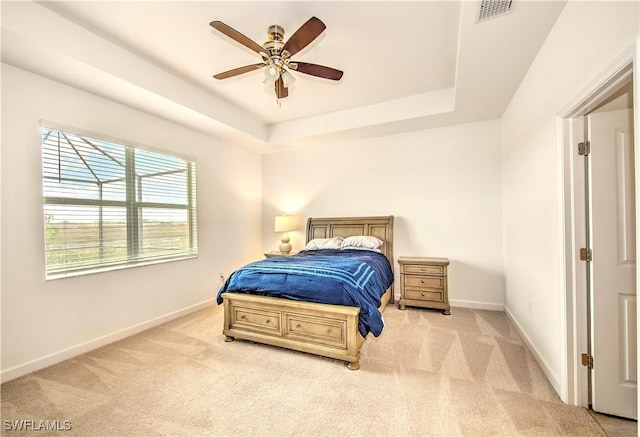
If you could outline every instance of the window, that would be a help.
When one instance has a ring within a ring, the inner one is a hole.
[[[118,144],[79,134],[47,127],[41,127],[42,140],[45,256],[47,278],[75,272],[85,272],[158,261],[179,259],[197,256],[196,196],[196,162],[178,157]]]

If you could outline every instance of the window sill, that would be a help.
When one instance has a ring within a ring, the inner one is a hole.
[[[80,270],[69,272],[58,273],[46,275],[46,281],[55,280],[75,277],[115,271],[134,268],[167,263],[171,262],[188,260],[198,258],[198,255],[189,255],[180,257],[174,258],[151,261],[144,261],[137,263],[117,265],[99,268]]]

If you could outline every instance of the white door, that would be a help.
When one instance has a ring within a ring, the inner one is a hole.
[[[592,350],[593,362],[592,408],[596,411],[623,417],[637,419],[637,343],[636,284],[634,153],[633,140],[633,109],[617,110],[588,115],[588,135],[591,147],[590,159],[591,163],[590,185],[591,189],[591,247],[593,252],[592,271]]]

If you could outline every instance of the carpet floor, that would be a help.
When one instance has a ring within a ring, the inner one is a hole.
[[[1,385],[2,435],[137,436],[289,436],[602,436],[606,435],[587,410],[563,404],[504,313],[453,307],[451,317],[437,311],[412,308],[402,311],[390,304],[384,312],[386,327],[379,338],[369,337],[363,346],[359,371],[351,371],[340,361],[244,341],[224,342],[221,306],[210,307],[66,361]]]

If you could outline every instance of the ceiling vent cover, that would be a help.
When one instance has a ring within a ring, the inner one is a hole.
[[[507,14],[511,12],[512,0],[481,0],[480,9],[479,11],[478,22],[482,22],[493,18]]]

